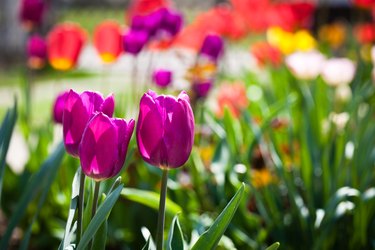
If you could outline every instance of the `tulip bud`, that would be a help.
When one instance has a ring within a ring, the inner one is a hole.
[[[175,11],[167,10],[164,15],[163,19],[161,23],[161,29],[165,30],[169,35],[173,37],[174,36],[181,30],[183,22],[183,18],[181,14],[180,13]]]
[[[120,25],[115,22],[111,21],[105,21],[97,26],[95,30],[94,37],[94,43],[95,47],[104,63],[111,63],[115,61],[123,50],[122,45],[122,39]]]
[[[158,87],[164,88],[171,84],[172,80],[172,72],[168,70],[165,70],[162,69],[154,71],[153,76],[153,80]]]
[[[287,66],[293,75],[297,78],[303,80],[311,80],[316,78],[320,74],[325,58],[320,52],[316,51],[310,51],[306,52],[296,52],[288,56],[285,60]]]
[[[137,55],[143,48],[147,42],[149,37],[147,33],[144,31],[129,31],[128,33],[124,35],[123,39],[124,47],[125,52],[127,52],[133,55]]]
[[[65,101],[69,93],[68,91],[64,91],[58,95],[54,103],[53,108],[53,119],[55,123],[63,124],[63,113],[65,105]]]
[[[27,42],[27,49],[28,63],[27,61],[28,66],[32,69],[41,69],[45,64],[45,63],[47,56],[46,48],[46,44],[45,40],[41,36],[35,35],[29,38]]]
[[[158,95],[154,92],[150,90],[141,97],[139,117],[137,124],[136,132],[138,148],[144,160],[149,164],[163,168],[177,168],[183,165],[188,159],[191,152],[194,141],[194,116],[190,104],[188,95],[183,91],[177,97],[162,95]]]
[[[209,81],[198,82],[194,82],[192,86],[192,90],[193,90],[197,98],[203,98],[207,97],[208,94],[212,87],[212,82],[208,80]]]
[[[81,94],[80,95],[72,90],[71,89],[65,100],[63,115],[63,135],[65,147],[68,153],[72,155],[77,157],[78,155],[79,144],[80,144],[84,130],[86,126],[90,119],[94,116],[95,112],[102,112],[107,115],[111,117],[114,111],[114,100],[113,95],[109,95],[105,100],[100,93],[86,91]]]
[[[201,48],[199,53],[206,56],[215,61],[219,58],[223,51],[223,48],[224,46],[222,38],[218,35],[212,34],[210,34],[206,36],[204,40]]]
[[[127,122],[123,119],[111,118],[101,112],[99,112],[90,120],[85,129],[82,136],[82,140],[79,149],[79,156],[84,174],[98,181],[113,177],[119,173],[124,164],[129,143],[131,137],[134,129],[134,119]]]
[[[44,0],[22,0],[19,14],[19,18],[22,24],[25,28],[25,29],[29,31],[36,27],[41,25],[43,18],[43,14],[46,8],[46,5]]]
[[[333,58],[326,61],[323,66],[321,75],[325,82],[329,85],[335,87],[342,85],[349,84],[353,79],[355,74],[356,68],[355,64],[350,60],[346,58]]]
[[[52,67],[58,70],[67,70],[71,69],[75,66],[82,48],[86,39],[84,30],[83,30],[77,25],[69,23],[64,23],[54,27],[52,31],[48,34],[47,43],[48,56],[50,63]]]

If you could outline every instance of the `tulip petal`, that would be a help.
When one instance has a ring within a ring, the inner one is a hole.
[[[116,127],[117,131],[118,139],[118,160],[113,171],[114,171],[116,175],[121,169],[124,164],[126,158],[126,154],[128,149],[129,142],[131,138],[134,128],[135,122],[132,118],[128,123],[123,119],[114,119],[113,122]]]
[[[108,96],[101,105],[102,106],[98,109],[102,112],[108,116],[111,117],[113,116],[115,103],[113,94],[112,94]]]
[[[155,92],[149,91],[141,98],[140,105],[140,111],[137,126],[137,140],[140,152],[143,157],[145,161],[153,165],[158,166],[160,162],[160,154],[156,153],[159,148],[162,139],[163,133],[163,122],[159,108],[156,104],[153,98]]]
[[[91,119],[86,128],[82,137],[82,141],[80,146],[79,153],[83,172],[87,175],[97,180],[99,180],[111,177],[113,171],[113,167],[118,159],[118,137],[116,128],[113,125],[109,117],[102,113],[98,113]]]

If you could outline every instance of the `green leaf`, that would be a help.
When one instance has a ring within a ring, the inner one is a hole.
[[[146,191],[137,189],[129,188],[124,188],[121,193],[122,196],[127,199],[130,200],[134,201],[152,208],[156,210],[158,210],[159,206],[159,194],[151,191]],[[169,199],[167,197],[166,202],[166,213],[171,217],[178,213],[182,211],[182,208],[178,205]]]
[[[24,215],[30,202],[34,200],[34,199],[40,192],[45,190],[47,193],[49,190],[49,186],[53,180],[56,173],[60,165],[65,152],[64,146],[61,142],[50,156],[43,164],[38,172],[32,176],[32,177],[25,188],[20,200],[17,205],[10,220],[6,231],[1,241],[0,249],[6,249],[9,243],[10,238],[14,229],[18,224]],[[45,192],[43,196],[47,194]],[[39,213],[39,210],[36,212]]]
[[[12,133],[17,119],[17,101],[15,100],[14,106],[12,109],[8,110],[0,128],[0,204],[1,202],[1,198],[3,179],[4,174],[5,170],[6,157],[8,150]]]
[[[243,182],[241,186],[238,190],[234,196],[214,222],[209,229],[202,234],[192,248],[192,250],[209,249],[213,249],[216,247],[225,231],[232,219],[242,199],[244,191],[245,184]]]
[[[108,220],[106,219],[100,226],[96,234],[95,235],[93,242],[93,248],[91,249],[98,250],[104,250],[106,245],[107,234],[108,228]]]
[[[173,219],[169,233],[168,237],[167,250],[173,250],[177,249],[182,250],[184,249],[184,243],[183,234],[179,223],[178,216],[177,214]]]
[[[78,168],[75,174],[72,184],[72,192],[70,206],[67,222],[65,230],[64,237],[61,243],[60,248],[61,246],[63,250],[65,247],[71,244],[71,240],[72,240],[69,236],[73,234],[69,233],[73,231],[71,229],[74,217],[78,204],[79,189],[80,183],[80,177],[82,173],[80,168]]]
[[[144,250],[156,250],[156,247],[154,242],[152,238],[152,236],[150,232],[146,227],[142,227],[141,230],[142,234],[145,239],[147,239],[146,242],[145,246],[141,249]]]
[[[100,226],[107,218],[120,195],[123,187],[123,185],[119,185],[113,192],[109,194],[105,200],[99,207],[95,215],[92,219],[82,237],[77,247],[77,250],[84,249],[85,249],[95,234],[98,230]]]
[[[279,242],[276,242],[274,243],[270,246],[265,249],[267,250],[277,250],[279,248],[280,244]]]

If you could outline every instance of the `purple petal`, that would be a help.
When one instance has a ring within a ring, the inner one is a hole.
[[[126,158],[126,154],[128,150],[128,145],[134,130],[135,121],[132,118],[128,123],[123,119],[113,119],[113,122],[116,127],[117,131],[118,139],[118,153],[119,153],[117,162],[116,162],[114,170],[114,174],[113,176],[117,174],[121,169],[124,164]]]
[[[142,96],[140,103],[140,109],[139,116],[136,129],[137,141],[139,150],[144,160],[149,163],[153,165],[158,166],[161,159],[159,149],[163,134],[163,122],[158,105],[154,102],[153,96],[154,92],[149,91]]]
[[[85,129],[79,151],[82,169],[85,174],[97,180],[100,180],[112,177],[114,171],[113,169],[118,159],[118,139],[117,130],[111,121],[109,117],[102,113],[97,113],[90,121]]]
[[[103,112],[105,114],[110,117],[112,117],[113,116],[115,103],[113,94],[111,94],[107,96],[107,97],[101,105],[101,108],[100,106],[99,111]]]
[[[53,110],[53,118],[56,123],[58,123],[62,124],[63,122],[63,114],[65,105],[65,101],[69,93],[70,92],[65,91],[65,92],[60,93],[57,97],[54,103]]]

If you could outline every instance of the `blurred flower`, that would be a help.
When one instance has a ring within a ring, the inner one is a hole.
[[[267,40],[270,45],[275,47],[279,49],[283,54],[289,54],[293,52],[295,47],[294,46],[294,34],[290,32],[286,31],[279,27],[272,27],[267,30]]]
[[[183,23],[183,18],[181,13],[170,9],[167,9],[161,22],[161,24],[160,28],[169,34],[169,36],[173,37],[178,34],[182,27]]]
[[[115,61],[123,50],[122,45],[122,40],[121,29],[119,24],[113,21],[104,21],[96,27],[94,34],[94,45],[100,56],[103,62],[107,63],[111,63]]]
[[[215,64],[214,63],[210,61],[205,61],[207,62],[199,62],[192,67],[188,69],[188,71],[186,77],[189,80],[193,82],[198,81],[204,81],[204,80],[212,78],[215,73],[217,68]]]
[[[102,112],[107,115],[111,117],[114,111],[114,100],[113,95],[109,95],[105,100],[100,93],[86,91],[81,94],[76,93],[71,89],[65,100],[63,115],[63,135],[66,151],[70,154],[74,156],[78,156],[78,151],[84,130],[86,126],[90,119],[94,116],[95,112]]]
[[[174,96],[158,95],[154,92],[150,90],[141,97],[139,116],[136,131],[138,147],[143,159],[148,163],[155,166],[163,168],[177,168],[183,165],[189,157],[194,141],[194,116],[190,104],[189,97],[183,90],[176,99]]]
[[[166,0],[132,0],[129,8],[128,9],[128,16],[129,20],[133,18],[135,16],[146,15],[160,8],[167,7],[170,5],[170,1]]]
[[[63,124],[63,113],[65,105],[65,101],[69,93],[69,91],[63,91],[65,92],[61,92],[56,98],[53,107],[53,119],[55,123]]]
[[[172,81],[172,72],[169,70],[159,69],[155,71],[154,72],[152,77],[154,82],[158,87],[164,88],[170,85]]]
[[[128,33],[124,35],[123,39],[124,47],[125,52],[129,53],[133,55],[138,55],[138,54],[143,48],[147,42],[149,37],[147,33],[143,31],[129,31]]]
[[[27,42],[27,55],[28,59],[27,63],[30,68],[33,69],[41,69],[45,64],[47,57],[47,49],[46,42],[44,38],[38,35],[34,35],[30,37],[29,38]]]
[[[200,55],[204,55],[213,60],[213,61],[217,61],[218,59],[221,55],[223,51],[224,45],[222,38],[218,35],[212,34],[208,34],[205,38],[199,52]]]
[[[336,101],[344,103],[348,101],[352,98],[352,93],[351,88],[347,85],[340,85],[342,86],[338,86],[335,90],[335,99]]]
[[[315,38],[311,34],[311,33],[306,30],[300,30],[295,33],[290,32],[286,31],[279,27],[272,27],[267,30],[267,40],[271,45],[276,47],[281,50],[284,54],[289,54],[295,51],[308,51],[316,47],[316,42]]]
[[[193,89],[194,95],[198,98],[206,98],[213,85],[212,81],[206,80],[208,81],[200,82],[193,82],[192,87],[192,91]]]
[[[251,181],[252,185],[256,188],[261,188],[266,186],[270,184],[274,181],[274,178],[271,173],[267,168],[262,168],[260,169],[256,169],[251,171]]]
[[[316,78],[320,74],[322,66],[326,58],[318,51],[313,50],[306,52],[296,52],[286,57],[285,61],[287,66],[294,76],[299,79],[304,80],[311,80]]]
[[[360,24],[355,27],[354,29],[354,33],[356,38],[360,43],[364,44],[371,43],[375,42],[375,24],[373,23],[363,23],[365,24]]]
[[[316,46],[316,41],[309,31],[305,30],[298,30],[294,35],[295,46],[295,50],[300,51],[308,51],[315,48]]]
[[[346,58],[331,58],[326,61],[323,65],[321,75],[323,79],[328,85],[336,87],[342,85],[349,84],[353,79],[355,74],[356,68],[354,62]]]
[[[199,149],[199,153],[203,163],[205,167],[209,167],[210,166],[214,155],[215,149],[214,145],[210,144],[205,146],[200,146]]]
[[[128,145],[134,129],[134,120],[132,119],[128,122],[123,119],[111,118],[101,112],[99,112],[89,121],[82,135],[82,140],[79,149],[79,156],[84,174],[98,181],[113,177],[119,173],[124,164],[128,148]]]
[[[43,19],[43,15],[46,8],[46,5],[44,0],[22,0],[21,3],[20,9],[19,16],[20,21],[27,31],[29,31],[36,27],[41,25]]]
[[[49,61],[52,67],[58,70],[67,70],[71,69],[75,66],[82,48],[86,40],[86,36],[84,30],[79,26],[75,24],[69,23],[64,23],[56,26],[49,32],[47,40],[47,49]]]
[[[336,127],[339,132],[342,132],[348,122],[350,118],[350,115],[346,112],[342,112],[344,113],[332,113],[329,115],[329,119]]]
[[[346,28],[344,24],[340,22],[335,22],[335,23],[324,25],[319,29],[318,34],[320,40],[324,42],[327,42],[332,48],[336,49],[340,47],[344,42],[346,38]]]
[[[246,93],[246,89],[242,82],[236,82],[234,83],[228,83],[224,84],[219,87],[218,92],[217,98],[218,106],[217,114],[219,117],[223,117],[225,108],[227,108],[231,112],[233,116],[238,118],[243,110],[248,106],[249,102]]]
[[[375,1],[373,0],[353,0],[354,5],[355,5],[362,8],[370,8],[374,6],[375,5]]]
[[[272,64],[271,65],[276,67],[280,65],[282,61],[282,55],[279,49],[272,46],[269,43],[265,42],[258,42],[251,45],[250,51],[257,61],[258,65],[262,67],[268,64]]]

